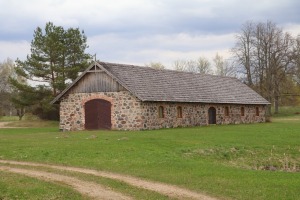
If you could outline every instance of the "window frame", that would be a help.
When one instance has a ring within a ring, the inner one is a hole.
[[[181,106],[177,106],[177,118],[183,118],[182,115],[182,107]]]
[[[241,110],[241,116],[244,117],[245,115],[245,109],[242,105]]]
[[[260,115],[259,107],[255,107],[255,115],[258,116]]]
[[[224,111],[225,118],[226,117],[230,116],[229,115],[229,106],[225,106]]]
[[[159,106],[158,109],[158,117],[162,119],[165,117],[164,112],[164,107],[163,106]]]

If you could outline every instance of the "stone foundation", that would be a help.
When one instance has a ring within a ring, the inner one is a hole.
[[[141,130],[165,128],[208,125],[208,109],[213,106],[216,110],[216,124],[231,124],[250,123],[265,122],[265,106],[261,105],[237,105],[193,103],[154,102],[142,102],[127,91],[122,91],[120,92],[109,92],[87,93],[76,93],[67,95],[60,101],[60,129],[64,131],[77,130],[84,130],[85,124],[85,117],[84,104],[88,101],[94,99],[103,99],[111,103],[111,114],[112,130]],[[164,118],[159,118],[158,112],[159,106],[162,106],[164,111]],[[179,105],[182,109],[182,116],[181,118],[177,116],[177,108]],[[225,107],[228,106],[228,116],[225,116]],[[244,107],[244,116],[241,116],[241,107]],[[259,114],[257,117],[256,106],[259,110]]]

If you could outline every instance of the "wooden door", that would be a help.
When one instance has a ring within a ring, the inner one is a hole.
[[[209,125],[210,124],[216,124],[216,109],[214,107],[210,107],[208,111],[209,120],[208,118]]]
[[[89,130],[102,129],[111,129],[111,103],[105,100],[101,99],[95,99],[89,101],[85,103],[85,129]]]

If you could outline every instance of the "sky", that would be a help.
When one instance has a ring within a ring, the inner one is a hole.
[[[57,26],[62,26],[66,29],[72,27],[84,30],[89,47],[86,52],[92,54],[96,54],[98,60],[117,63],[143,65],[153,62],[160,62],[170,69],[175,60],[194,60],[202,56],[211,60],[217,53],[226,58],[231,57],[230,50],[235,45],[235,37],[239,32],[241,28],[247,21],[260,22],[272,21],[285,30],[295,36],[300,34],[300,0],[294,0],[87,0],[83,1],[77,0],[0,0],[0,63],[8,58],[25,60],[30,51],[30,43],[33,38],[34,30],[38,27],[44,28],[47,22],[52,22]]]

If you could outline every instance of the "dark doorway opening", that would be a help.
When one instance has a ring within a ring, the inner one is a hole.
[[[209,124],[216,124],[216,109],[214,107],[210,107],[208,111],[209,121],[208,119]]]
[[[108,101],[101,99],[94,99],[85,103],[85,129],[89,130],[102,129],[111,129],[111,103]]]

